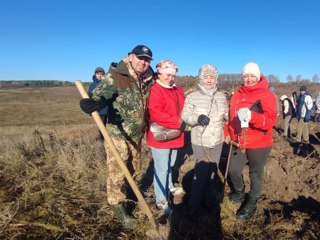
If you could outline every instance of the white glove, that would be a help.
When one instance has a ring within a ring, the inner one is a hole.
[[[241,121],[241,126],[242,128],[249,127],[249,123],[251,119],[251,111],[247,108],[240,108],[238,112],[237,112],[239,120]]]

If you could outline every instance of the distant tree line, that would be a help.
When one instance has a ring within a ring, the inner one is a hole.
[[[220,74],[218,78],[218,87],[223,90],[225,90],[231,92],[238,88],[238,87],[241,82],[242,78],[241,79],[241,74]],[[198,81],[198,77],[190,76],[176,76],[176,81],[180,87],[181,86],[185,91],[188,89],[194,89],[197,85]],[[312,80],[307,79],[303,79],[302,75],[300,73],[295,79],[289,74],[286,79],[287,81],[288,82],[300,84],[305,84],[307,85],[313,83],[319,83],[320,79],[318,75],[316,73],[313,77]],[[273,74],[270,74],[265,77],[268,79],[269,84],[274,84],[281,83],[281,82],[278,76]]]
[[[55,87],[74,86],[74,82],[55,80],[25,80],[23,81],[0,81],[0,89],[24,88],[27,87],[33,88],[50,87]],[[231,92],[238,88],[241,81],[241,74],[220,74],[218,78],[218,88]],[[191,76],[190,74],[186,76],[177,76],[176,81],[185,91],[189,89],[194,89],[197,85],[198,81],[198,77]],[[296,78],[289,74],[286,79],[288,83],[297,83],[302,84],[302,83],[306,84],[311,83],[320,83],[320,78],[316,73],[311,80],[305,79],[304,80],[301,74],[297,75]],[[278,76],[273,74],[266,75],[266,77],[270,83],[279,83],[281,82]],[[91,83],[89,82],[83,82],[84,85],[87,86]]]
[[[301,74],[298,74],[295,79],[292,75],[289,74],[286,78],[287,82],[299,82],[297,83],[304,81],[316,83],[319,83],[320,81],[320,79],[318,75],[316,73],[312,78],[312,80],[306,79],[303,78]]]
[[[0,81],[0,89],[7,89],[22,88],[26,88],[28,87],[33,88],[52,87],[56,87],[73,86],[74,84],[73,82],[56,80],[25,80],[21,81]]]
[[[218,87],[221,89],[227,90],[231,92],[235,90],[239,85],[241,81],[241,75],[239,74],[220,74],[218,78]],[[194,89],[197,87],[198,81],[198,77],[190,76],[177,76],[176,79],[177,84],[185,90],[185,91],[189,89]]]
[[[238,88],[242,81],[241,74],[220,74],[218,77],[218,87],[223,90],[225,90],[229,92],[233,92],[234,90]],[[196,87],[198,82],[198,77],[188,76],[177,76],[177,82],[184,90]],[[280,82],[279,77],[275,75],[271,74],[267,76],[266,76],[270,84],[271,83],[275,83]]]

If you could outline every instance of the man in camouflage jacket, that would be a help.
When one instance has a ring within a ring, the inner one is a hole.
[[[138,45],[123,59],[118,64],[112,63],[109,70],[103,77],[100,83],[93,92],[92,99],[82,99],[80,103],[82,110],[89,114],[103,107],[108,106],[109,114],[108,122],[106,127],[123,160],[132,174],[136,176],[138,169],[138,158],[140,157],[141,141],[146,129],[146,102],[153,76],[153,71],[150,65],[152,58],[152,53],[150,49],[143,45]],[[127,198],[127,192],[129,187],[125,180],[125,176],[119,167],[113,154],[107,144],[105,144],[107,155],[107,191],[108,201],[117,216],[121,221],[124,227],[129,228],[135,228],[137,222],[127,214],[123,204]]]

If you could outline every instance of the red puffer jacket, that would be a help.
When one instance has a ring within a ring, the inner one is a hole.
[[[272,129],[276,122],[277,113],[276,108],[276,99],[274,94],[268,90],[268,81],[262,74],[259,83],[253,86],[247,86],[241,85],[237,92],[234,93],[230,102],[230,107],[229,111],[230,117],[227,136],[230,133],[231,140],[240,144],[240,149],[247,149],[268,147],[273,145],[272,133]],[[240,108],[249,108],[251,111],[251,118],[248,128],[241,128],[241,124],[237,114]]]
[[[183,90],[179,87],[164,87],[156,82],[151,88],[148,104],[148,109],[150,117],[150,123],[155,122],[162,126],[169,128],[178,129],[181,127],[181,114],[184,104],[185,97]],[[166,149],[180,148],[184,146],[184,134],[183,130],[179,137],[175,139],[162,142],[158,142],[154,139],[149,127],[147,138],[147,144],[152,147]]]

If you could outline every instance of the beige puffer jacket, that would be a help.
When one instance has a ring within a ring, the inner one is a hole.
[[[190,93],[186,96],[185,103],[182,113],[182,119],[189,125],[193,126],[191,133],[191,140],[192,144],[207,147],[212,148],[216,145],[224,141],[224,122],[228,120],[228,105],[225,94],[222,93],[216,90],[218,89],[209,90],[205,89],[200,83],[199,86],[199,90]],[[209,117],[210,121],[209,125],[203,127],[198,124],[198,119],[201,114],[203,114]]]

